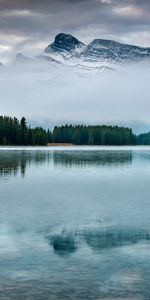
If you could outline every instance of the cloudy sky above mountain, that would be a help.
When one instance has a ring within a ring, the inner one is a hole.
[[[149,19],[150,4],[150,0],[41,0],[0,0],[0,60],[4,62],[8,61],[13,58],[16,52],[22,52],[27,55],[37,55],[53,40],[55,35],[60,32],[70,33],[74,35],[85,42],[89,42],[95,38],[109,38],[124,42],[142,45],[145,46],[150,46],[150,17]]]

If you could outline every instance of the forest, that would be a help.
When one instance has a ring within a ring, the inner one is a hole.
[[[23,117],[19,121],[15,116],[14,118],[7,116],[0,116],[0,145],[27,145],[31,146],[46,145],[52,143],[65,143],[77,145],[150,145],[150,133],[135,135],[131,129],[126,127],[113,126],[99,125],[85,126],[87,125],[73,125],[55,126],[53,130],[46,130],[41,127],[35,127],[33,128],[27,124],[25,117]]]
[[[50,139],[49,136],[49,131],[47,131],[40,127],[31,128],[31,127],[27,125],[26,119],[23,117],[20,121],[16,118],[14,116],[14,118],[6,116],[0,116],[0,145],[46,145]]]

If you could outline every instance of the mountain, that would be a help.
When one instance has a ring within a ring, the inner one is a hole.
[[[32,68],[36,73],[40,72],[47,72],[48,74],[53,73],[54,77],[62,72],[62,65],[63,67],[63,72],[67,72],[71,70],[76,74],[83,76],[89,71],[94,73],[98,71],[98,72],[119,70],[123,66],[128,63],[146,61],[147,65],[147,58],[150,63],[150,49],[148,46],[147,48],[131,45],[120,43],[112,40],[100,39],[95,39],[87,45],[70,34],[59,33],[51,44],[48,45],[41,55],[31,58],[27,57],[20,53],[17,54],[15,59],[12,65],[18,69],[25,68],[25,71]],[[0,65],[0,69],[3,69],[1,63]]]
[[[121,43],[111,40],[99,39],[95,39],[89,44],[81,54],[81,56],[95,61],[101,60],[105,59],[117,62],[122,62],[131,60],[137,60],[149,57],[150,59],[150,48],[144,48],[136,46]]]
[[[29,63],[33,61],[34,60],[30,58],[26,56],[25,56],[21,53],[17,53],[16,57],[14,61],[14,64],[16,64]]]
[[[96,39],[92,41],[89,45],[85,45],[84,43],[80,41],[70,34],[60,33],[55,38],[54,42],[47,47],[41,57],[49,61],[53,61],[74,66],[79,66],[83,68],[100,68],[106,66],[110,68],[117,64],[140,61],[150,57],[150,48],[145,48],[137,46],[120,43],[112,40],[100,39]]]
[[[55,38],[54,42],[47,47],[44,52],[46,54],[58,53],[65,56],[68,55],[74,55],[75,53],[79,53],[84,48],[84,44],[77,39],[71,35],[70,34],[60,33]]]

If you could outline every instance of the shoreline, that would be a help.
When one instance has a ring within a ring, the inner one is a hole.
[[[69,143],[49,143],[45,146],[52,147],[70,147],[75,146],[79,146],[81,145],[77,145]]]
[[[105,149],[112,149],[116,148],[118,149],[127,148],[125,149],[131,148],[135,149],[136,148],[140,149],[145,148],[150,148],[150,145],[83,145],[65,144],[53,144],[49,145],[0,145],[0,149],[11,149],[15,148],[20,149],[28,149],[33,148],[31,149],[42,148],[46,149],[55,148],[62,148],[66,149],[71,148],[88,149],[92,148]]]

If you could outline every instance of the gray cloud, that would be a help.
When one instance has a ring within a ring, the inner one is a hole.
[[[52,41],[55,35],[59,32],[65,31],[74,34],[85,42],[90,42],[94,37],[111,38],[130,43],[139,44],[147,46],[150,45],[150,23],[149,18],[150,4],[150,0],[66,0],[42,0],[0,0],[0,57],[9,56],[11,52],[13,56],[18,50],[30,55],[40,53],[47,44]]]

